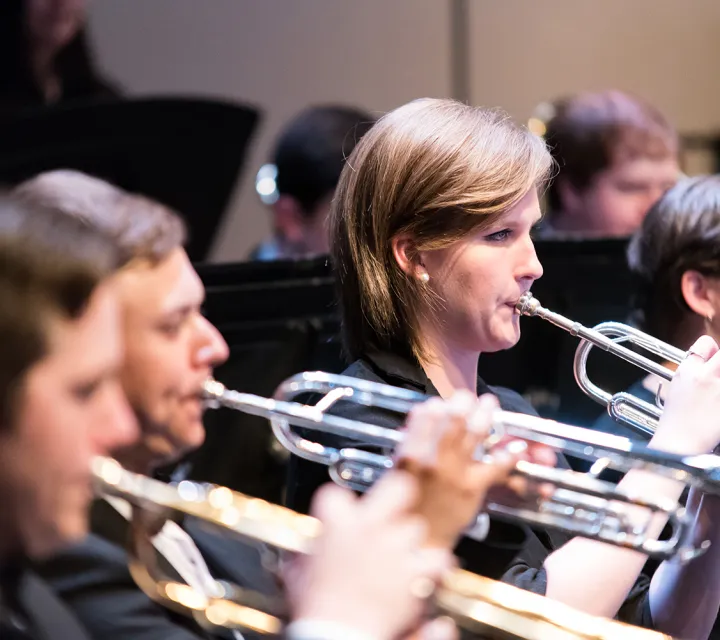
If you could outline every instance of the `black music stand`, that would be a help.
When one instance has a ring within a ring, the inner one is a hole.
[[[125,189],[145,195],[168,205],[184,215],[190,229],[189,254],[193,261],[204,260],[226,208],[260,117],[258,109],[250,106],[195,98],[172,97],[116,101],[95,101],[28,111],[11,120],[0,123],[0,183],[11,186],[40,172],[60,168],[72,168],[103,178]]]
[[[269,397],[282,381],[293,374],[306,370],[342,371],[345,367],[338,338],[339,322],[334,300],[334,284],[332,274],[325,258],[314,260],[279,262],[254,262],[218,265],[198,265],[198,271],[205,285],[207,294],[204,310],[206,317],[218,327],[230,346],[231,356],[227,363],[216,370],[217,377],[230,388]],[[282,502],[287,454],[276,442],[266,419],[222,409],[208,412],[205,419],[207,437],[205,445],[188,459],[193,479],[221,484],[242,492],[276,502]]]

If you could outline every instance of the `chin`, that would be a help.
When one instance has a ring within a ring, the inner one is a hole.
[[[491,348],[487,348],[482,351],[482,353],[496,353],[502,351],[508,350],[512,348],[516,345],[518,341],[517,340],[513,341],[504,341],[506,342],[497,341]]]
[[[510,349],[515,346],[519,342],[521,335],[519,316],[515,316],[512,318],[504,318],[500,321],[496,321],[489,326],[482,327],[478,327],[473,340],[473,348],[478,350],[481,353],[494,353]]]
[[[518,344],[520,337],[519,331],[515,333],[510,333],[507,335],[494,337],[491,344],[480,351],[484,353],[494,353],[510,349]]]
[[[188,423],[183,430],[182,447],[183,451],[183,455],[199,448],[204,443],[206,436],[206,432],[201,418]]]

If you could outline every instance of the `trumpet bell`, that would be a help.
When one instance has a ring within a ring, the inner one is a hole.
[[[629,343],[658,357],[665,362],[680,363],[687,357],[687,352],[659,340],[631,326],[616,322],[604,322],[590,329],[544,307],[528,292],[521,297],[516,305],[516,312],[520,315],[541,318],[581,339],[575,354],[573,369],[576,382],[582,391],[593,400],[606,407],[611,417],[645,437],[649,437],[654,434],[662,412],[660,408],[624,392],[611,394],[591,381],[587,372],[587,362],[591,349],[598,347],[666,381],[671,381],[674,373],[671,369],[627,347],[622,343]]]

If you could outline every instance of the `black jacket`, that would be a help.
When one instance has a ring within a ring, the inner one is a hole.
[[[88,636],[69,608],[63,604],[48,586],[22,563],[18,563],[0,568],[0,639],[5,640],[66,640],[70,638],[74,640],[90,640]]]
[[[128,569],[128,557],[125,551],[126,542],[129,538],[129,522],[105,500],[98,500],[93,505],[91,513],[91,535],[82,543],[38,567],[38,571],[76,615],[95,640],[194,640],[201,638],[231,638],[230,632],[221,631],[214,634],[202,629],[193,619],[169,611],[146,596],[135,583]],[[188,518],[182,525],[193,540],[203,556],[213,577],[271,596],[277,594],[277,586],[271,574],[263,567],[259,551],[254,547],[204,530],[198,522]],[[169,577],[183,581],[167,560],[158,553],[158,563]],[[260,636],[242,631],[246,640],[254,640]]]

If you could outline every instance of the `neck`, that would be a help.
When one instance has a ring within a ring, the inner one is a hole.
[[[425,373],[443,398],[448,398],[455,392],[461,389],[465,389],[475,393],[477,389],[477,370],[480,353],[460,348],[437,335],[437,332],[430,330],[423,330],[424,342],[423,346],[426,356],[426,361],[422,363]]]
[[[139,417],[142,435],[140,441],[136,444],[114,452],[114,458],[125,468],[136,473],[151,476],[159,470],[176,463],[183,457],[183,450],[178,448],[169,437],[159,432],[159,426],[149,426],[148,422]]]

